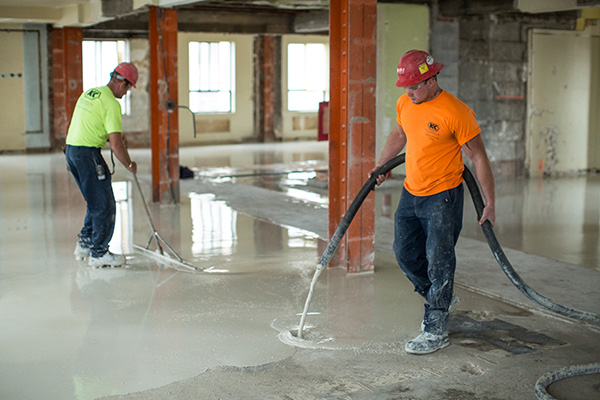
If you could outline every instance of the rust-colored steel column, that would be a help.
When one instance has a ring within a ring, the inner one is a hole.
[[[149,18],[150,76],[151,143],[152,157],[152,185],[153,201],[163,204],[174,203],[179,203],[179,153],[178,116],[177,108],[169,110],[168,103],[177,104],[178,100],[177,59],[177,14],[175,10],[150,7]]]
[[[62,147],[65,143],[68,127],[77,101],[83,90],[82,67],[82,50],[83,32],[81,28],[73,28],[67,27],[62,29],[53,29],[52,34],[53,78],[53,95],[54,131],[52,141],[52,147],[55,149]]]
[[[330,49],[331,79],[329,163],[329,233],[330,237],[336,229],[348,207],[366,180],[368,172],[375,165],[376,35],[376,0],[331,0],[330,5]],[[331,264],[345,267],[349,273],[374,271],[374,196],[372,192],[364,202],[345,235]]]
[[[346,139],[347,135],[345,117],[345,95],[347,80],[347,51],[342,52],[343,45],[342,41],[347,39],[347,0],[330,0],[329,22],[330,42],[330,104],[329,155],[329,222],[328,229],[330,239],[339,224],[347,207],[345,193],[346,167]],[[340,265],[347,266],[345,237],[340,243],[337,251],[330,261],[330,265]],[[342,110],[342,100],[344,104]]]
[[[257,74],[256,78],[258,82],[257,94],[258,104],[257,103],[258,113],[257,136],[259,141],[264,142],[273,142],[277,140],[277,131],[279,130],[281,118],[281,68],[280,64],[281,54],[281,40],[279,36],[273,35],[260,35],[256,41],[257,45],[255,49],[257,56]]]

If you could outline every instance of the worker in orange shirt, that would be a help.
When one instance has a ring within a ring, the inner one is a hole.
[[[495,221],[495,198],[494,179],[474,111],[454,96],[439,87],[436,76],[445,65],[435,61],[431,55],[424,51],[412,50],[403,55],[398,65],[398,79],[396,86],[404,88],[406,92],[397,101],[397,123],[388,137],[377,165],[368,173],[369,177],[380,167],[405,149],[405,162],[406,176],[401,197],[394,219],[394,229],[395,235],[393,248],[397,262],[418,293],[426,299],[422,333],[405,344],[405,351],[412,354],[428,354],[450,345],[447,330],[449,310],[453,297],[453,287],[456,264],[455,248],[462,226],[464,190],[462,186],[464,165],[462,151],[472,160],[486,203],[480,223],[489,220],[493,225]],[[386,178],[383,174],[376,178],[379,186]]]

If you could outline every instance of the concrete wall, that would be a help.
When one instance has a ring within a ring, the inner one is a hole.
[[[438,83],[444,90],[458,96],[459,88],[459,58],[460,38],[459,40],[460,25],[457,20],[440,19],[439,20],[434,17],[432,26],[431,45],[431,51],[435,59],[443,63],[444,67],[438,76]]]
[[[0,54],[4,55],[0,60],[0,108],[0,147],[0,151],[24,150],[26,145],[25,100],[23,42],[23,33],[18,31],[22,26],[3,26],[2,29],[15,29],[15,31],[0,31]]]
[[[510,20],[500,22],[497,17],[483,16],[484,17],[465,18],[460,21],[460,46],[459,89],[458,96],[474,110],[482,130],[482,136],[486,145],[490,160],[495,167],[495,176],[523,174],[525,106],[527,42],[521,35],[520,21]]]
[[[542,16],[512,13],[471,16],[464,16],[459,19],[459,52],[460,62],[458,72],[459,87],[458,96],[474,110],[482,130],[482,134],[496,177],[515,177],[527,175],[525,163],[525,128],[527,121],[526,108],[527,52],[528,30],[538,27],[549,27],[568,30],[574,30],[575,20],[552,14]]]
[[[131,88],[131,114],[122,116],[122,129],[127,135],[127,139],[131,144],[149,146],[150,144],[150,116],[149,75],[149,52],[148,41],[144,39],[129,39],[130,51],[130,61],[137,66],[139,74],[138,81],[135,88]]]

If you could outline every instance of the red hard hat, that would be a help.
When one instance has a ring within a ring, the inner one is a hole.
[[[126,79],[132,84],[135,89],[136,83],[138,79],[138,71],[135,65],[131,63],[126,62],[122,62],[116,67],[114,71]]]
[[[444,66],[442,63],[435,62],[432,56],[425,51],[415,50],[410,50],[403,55],[398,64],[397,72],[398,74],[398,80],[396,84],[397,87],[405,87],[414,85],[431,77],[438,73]]]

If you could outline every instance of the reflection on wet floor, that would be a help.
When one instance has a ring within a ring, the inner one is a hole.
[[[510,179],[496,179],[496,224],[494,231],[503,247],[600,270],[600,174],[591,173],[585,176],[508,180]],[[195,169],[199,179],[226,180],[282,192],[300,200],[323,205],[328,204],[327,185],[327,143],[295,144],[288,144],[291,155],[280,149],[269,150],[269,145],[260,148],[254,157],[239,153],[231,146],[218,146],[209,150],[198,148],[182,154],[182,163],[186,162]],[[401,193],[402,175],[396,175],[394,180],[385,182],[376,192],[376,214],[392,218]],[[486,241],[476,221],[476,215],[470,196],[466,190],[465,199],[465,212],[462,236],[469,238]],[[215,152],[205,158],[202,154]]]
[[[494,232],[503,247],[600,270],[600,176],[592,175],[584,177],[577,177],[512,181],[500,180],[496,181],[497,188],[496,211],[497,217]],[[288,172],[282,171],[278,173],[259,173],[231,178],[231,182],[260,187],[281,192],[299,200],[326,206],[328,202],[326,173],[317,171],[311,172]],[[401,178],[386,182],[376,193],[376,214],[392,218],[400,196],[402,182]],[[468,191],[465,196],[465,211],[462,235],[468,238],[486,241],[483,233],[476,222],[476,213]],[[223,179],[213,175],[211,179]]]
[[[600,176],[595,176],[582,177],[559,178],[552,180],[536,180],[498,181],[496,208],[497,218],[494,232],[503,247],[600,270],[600,232],[599,228],[600,214]],[[281,192],[299,200],[324,206],[328,205],[327,184],[324,172],[317,179],[317,172],[281,172],[232,178],[231,182],[260,187]],[[402,179],[385,183],[393,189],[384,186],[376,191],[377,214],[392,218],[400,196]],[[485,241],[485,236],[476,222],[476,213],[468,191],[465,198],[465,211],[462,235],[468,238]]]
[[[594,269],[600,270],[600,174],[577,177],[545,179],[496,180],[496,224],[493,230],[503,248],[519,250],[528,253]],[[485,237],[477,222],[476,213],[469,193],[466,189],[462,236],[485,242]],[[382,215],[392,218],[400,196],[400,189],[388,190],[382,186],[382,190],[376,195],[376,211]],[[394,185],[400,187],[402,180]]]
[[[309,165],[304,164],[300,169],[292,170],[285,166],[272,166],[267,170],[254,169],[212,168],[204,168],[196,171],[195,175],[196,179],[206,180],[218,183],[228,182],[255,186],[284,193],[289,196],[296,199],[326,206],[328,204],[327,187],[327,168],[323,169],[323,164]]]
[[[113,253],[120,254],[133,254],[133,210],[132,185],[131,181],[114,181],[112,184],[117,209],[115,221],[115,228],[111,242],[109,243],[109,247]]]
[[[240,246],[247,240],[252,239],[252,243],[246,251],[250,251],[259,255],[266,255],[295,248],[316,248],[316,237],[308,232],[291,227],[282,227],[257,219],[240,214],[226,205],[224,201],[216,201],[214,194],[201,194],[191,193],[189,197],[190,205],[190,214],[192,225],[192,236],[191,253],[194,258],[202,257],[207,258],[214,256],[231,256],[240,250]],[[250,233],[246,230],[246,226],[251,227]]]
[[[238,238],[236,229],[237,221],[237,212],[226,206],[223,201],[215,201],[215,196],[212,194],[197,194],[193,193],[189,195],[190,199],[190,214],[192,222],[192,255],[208,257],[212,255],[231,255],[234,250],[234,245]]]

